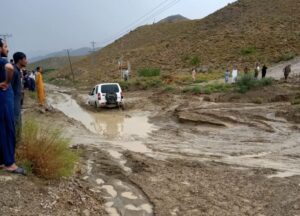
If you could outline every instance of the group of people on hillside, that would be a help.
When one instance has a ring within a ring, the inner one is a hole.
[[[232,79],[232,83],[236,83],[237,82],[238,74],[238,70],[237,66],[233,66],[233,69],[231,73],[229,69],[226,69],[224,76],[225,82],[225,83],[229,83],[230,81],[230,76]],[[261,69],[260,66],[257,62],[254,69],[254,78],[257,79],[258,79],[260,72],[263,79],[264,77],[265,79],[267,72],[268,68],[265,64]],[[246,67],[245,65],[244,70],[244,74],[246,75],[250,73],[250,70],[247,65]]]
[[[42,68],[38,66],[37,71],[28,73],[25,69],[27,65],[27,58],[25,54],[21,52],[14,53],[13,58],[9,63],[7,59],[9,51],[7,43],[0,38],[0,169],[15,174],[20,174],[25,175],[25,170],[15,164],[15,150],[16,144],[21,135],[22,121],[21,109],[22,107],[22,102],[24,98],[24,87],[34,91],[36,88],[39,105],[44,107],[45,100],[44,89],[42,77]]]
[[[260,67],[259,63],[256,63],[254,70],[254,78],[258,80],[260,73],[263,80],[265,78],[267,74],[268,68],[265,64],[261,67],[263,68]],[[225,83],[229,83],[230,79],[230,75],[232,79],[232,83],[233,83],[237,82],[238,72],[237,66],[234,66],[232,72],[230,73],[229,69],[226,69],[224,76],[225,80]],[[284,67],[283,71],[285,80],[287,80],[291,72],[291,65],[288,65]],[[246,75],[250,73],[250,71],[248,67],[246,66],[244,69],[244,75]]]

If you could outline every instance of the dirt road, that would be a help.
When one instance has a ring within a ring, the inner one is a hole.
[[[273,77],[273,78],[278,80],[282,78],[283,78],[283,69],[285,66],[290,64],[292,67],[292,71],[291,75],[294,76],[295,76],[300,74],[300,58],[295,58],[295,59],[282,63],[276,64],[278,65],[273,66],[269,69],[268,76],[269,77]]]
[[[72,147],[83,153],[72,179],[65,179],[60,182],[46,182],[31,176],[25,178],[0,174],[0,187],[2,194],[0,198],[0,215],[20,215],[20,211],[27,215],[98,215],[123,216],[178,215],[207,216],[214,215],[227,216],[238,215],[292,216],[300,215],[300,105],[292,105],[290,100],[300,95],[299,88],[300,76],[287,83],[280,81],[271,86],[249,92],[243,95],[235,93],[217,94],[203,96],[193,95],[179,95],[149,91],[126,93],[127,110],[96,110],[86,105],[86,96],[71,89],[47,86],[47,101],[56,109],[46,113],[40,112],[35,103],[26,99],[24,110],[25,119],[35,119],[42,125],[51,125],[62,130],[64,136],[71,139]],[[259,104],[252,101],[258,97],[261,99]],[[13,200],[18,200],[17,206]]]
[[[296,215],[300,213],[299,205],[300,201],[300,144],[299,125],[277,115],[278,111],[285,109],[289,106],[287,102],[280,102],[269,104],[235,103],[222,103],[206,102],[200,97],[173,95],[152,94],[145,98],[143,94],[135,93],[127,95],[130,109],[126,111],[114,110],[102,110],[98,112],[84,105],[86,96],[80,95],[74,100],[67,89],[62,90],[51,86],[49,90],[49,100],[52,105],[70,118],[74,119],[81,126],[76,130],[72,128],[65,128],[66,134],[71,138],[74,145],[81,144],[89,148],[86,161],[87,173],[85,179],[95,184],[94,191],[105,194],[107,212],[111,215],[265,215]]]

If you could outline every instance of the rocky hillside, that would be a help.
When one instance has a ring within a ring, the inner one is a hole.
[[[30,70],[32,70],[36,69],[36,67],[40,66],[44,68],[45,69],[55,69],[53,70],[60,69],[65,67],[69,67],[69,61],[68,57],[62,56],[60,57],[52,57],[34,62],[35,63],[30,63],[27,68]],[[71,62],[74,63],[79,61],[86,57],[83,56],[72,56],[71,58]]]
[[[292,58],[300,53],[300,0],[239,0],[212,14],[203,19],[199,20],[186,21],[171,23],[164,23],[140,27],[99,51],[95,55],[96,65],[92,65],[91,57],[87,58],[75,63],[76,76],[82,81],[89,83],[94,83],[97,77],[97,81],[111,80],[119,77],[117,66],[118,59],[123,56],[125,60],[130,60],[134,75],[137,69],[147,67],[156,67],[161,69],[162,74],[187,72],[199,61],[202,68],[219,69],[226,67],[228,65],[237,64],[242,68],[246,64],[252,65],[257,61],[264,63],[272,63],[285,60]],[[67,76],[63,70],[59,72],[59,76]]]
[[[190,20],[188,18],[184,17],[181,15],[172,15],[174,16],[170,16],[158,22],[159,24],[166,23],[175,23],[177,22]]]

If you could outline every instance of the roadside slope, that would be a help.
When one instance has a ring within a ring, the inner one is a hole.
[[[119,74],[117,68],[118,59],[123,56],[125,60],[130,60],[134,76],[138,68],[149,67],[157,67],[161,69],[163,74],[174,73],[181,73],[185,71],[189,71],[192,66],[191,61],[194,57],[200,58],[202,68],[219,69],[237,62],[241,67],[248,63],[250,67],[257,61],[271,63],[288,60],[296,56],[300,53],[299,33],[300,21],[300,2],[297,0],[240,0],[200,20],[184,21],[176,23],[166,23],[144,26],[136,29],[103,49],[95,54],[96,64],[94,68],[92,64],[91,56],[76,63],[74,66],[77,76],[83,82],[94,83],[95,79],[104,81],[118,78]],[[61,77],[69,76],[63,68],[58,74]]]

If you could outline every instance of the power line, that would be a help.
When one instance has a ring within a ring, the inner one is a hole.
[[[141,19],[141,21],[135,26],[137,26],[150,19],[151,19],[156,16],[159,15],[176,4],[180,1],[182,0],[172,0],[174,1],[170,2],[162,8],[161,8],[157,11],[152,11],[155,13],[153,13],[148,14],[151,15],[147,17],[143,19]],[[112,42],[113,41],[120,37],[124,34],[128,32],[131,29],[127,29],[127,30],[115,35],[115,36],[112,37],[108,40],[104,42],[103,43],[103,44]]]
[[[137,26],[142,23],[159,15],[181,1],[182,0],[172,0],[169,2],[168,2],[169,0],[165,0],[157,6],[147,13],[129,25],[125,28],[124,28],[118,33],[111,37],[107,39],[103,40],[102,44],[105,44],[110,42],[113,41],[129,31],[131,27],[136,26]],[[126,29],[126,31],[123,30]]]
[[[130,24],[125,27],[119,31],[119,33],[123,32],[125,29],[127,32],[128,28],[129,28],[133,26],[139,22],[139,21],[143,19],[147,16],[151,14],[153,12],[158,9],[162,6],[169,1],[174,1],[172,0],[165,0],[158,5],[145,14],[141,17],[134,21]]]

